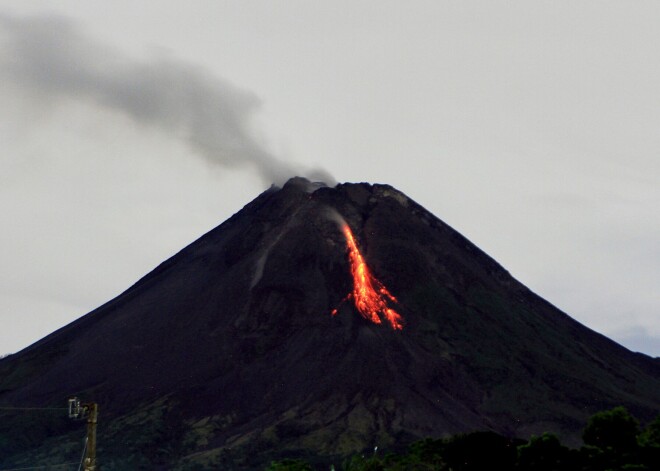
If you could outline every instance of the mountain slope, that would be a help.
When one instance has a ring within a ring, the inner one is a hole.
[[[622,403],[635,415],[646,420],[660,411],[660,362],[630,351],[581,325],[528,290],[473,244],[397,190],[386,185],[344,184],[331,188],[292,178],[282,189],[271,188],[228,220],[168,260],[120,296],[13,356],[0,360],[0,405],[62,406],[70,394],[100,403],[99,454],[105,469],[192,467],[192,463],[227,468],[256,466],[277,455],[304,451],[329,457],[343,455],[377,445],[382,448],[415,438],[482,429],[523,437],[550,430],[575,443],[588,415]],[[5,466],[63,457],[74,448],[76,425],[53,417],[43,429],[44,441],[25,417],[7,416],[0,424],[0,464]],[[349,226],[372,273],[398,300],[396,308],[403,318],[402,331],[365,320],[347,297],[354,285],[338,213]]]

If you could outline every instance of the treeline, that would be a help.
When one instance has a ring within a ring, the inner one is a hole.
[[[458,471],[506,470],[521,471],[660,471],[660,415],[642,430],[638,421],[622,406],[595,414],[590,418],[582,434],[584,445],[578,449],[571,449],[563,445],[556,435],[548,433],[532,437],[529,441],[507,438],[492,432],[476,432],[439,439],[426,439],[413,443],[405,453],[399,454],[390,453],[380,457],[375,451],[371,456],[357,455],[348,459],[340,466],[329,468],[338,471],[415,471],[419,470]],[[266,471],[312,471],[316,468],[304,460],[286,459],[270,463]]]

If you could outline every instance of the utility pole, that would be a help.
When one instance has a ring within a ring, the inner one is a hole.
[[[96,432],[98,420],[98,404],[93,402],[89,403],[81,404],[77,396],[69,399],[68,403],[69,417],[75,419],[87,417],[87,432],[85,450],[83,461],[84,471],[98,471],[96,463]]]
[[[86,452],[84,460],[84,471],[97,471],[96,462],[96,431],[98,419],[98,403],[89,403],[84,405],[88,408],[87,429],[87,443]]]

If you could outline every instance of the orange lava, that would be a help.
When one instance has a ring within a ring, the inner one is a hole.
[[[353,280],[353,290],[350,294],[359,313],[366,319],[376,324],[382,324],[381,316],[386,319],[394,330],[401,330],[403,326],[403,317],[389,306],[389,302],[397,302],[396,298],[389,292],[381,282],[372,275],[358,248],[351,230],[347,223],[342,227],[347,243],[347,247]],[[337,314],[336,308],[331,314]]]

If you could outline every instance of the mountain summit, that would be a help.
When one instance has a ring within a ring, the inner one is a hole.
[[[281,188],[272,187],[219,226],[170,258],[118,297],[22,351],[0,361],[0,406],[62,407],[71,395],[99,403],[98,455],[104,469],[244,469],[259,466],[273,457],[308,453],[331,458],[378,447],[394,447],[419,438],[481,429],[524,438],[547,431],[558,433],[567,443],[576,443],[588,415],[616,405],[625,405],[637,418],[648,419],[660,411],[660,361],[626,349],[582,325],[530,291],[472,243],[402,193],[388,185],[351,183],[329,187],[294,177]],[[45,463],[77,453],[81,426],[57,415],[24,416],[0,410],[0,466]]]

